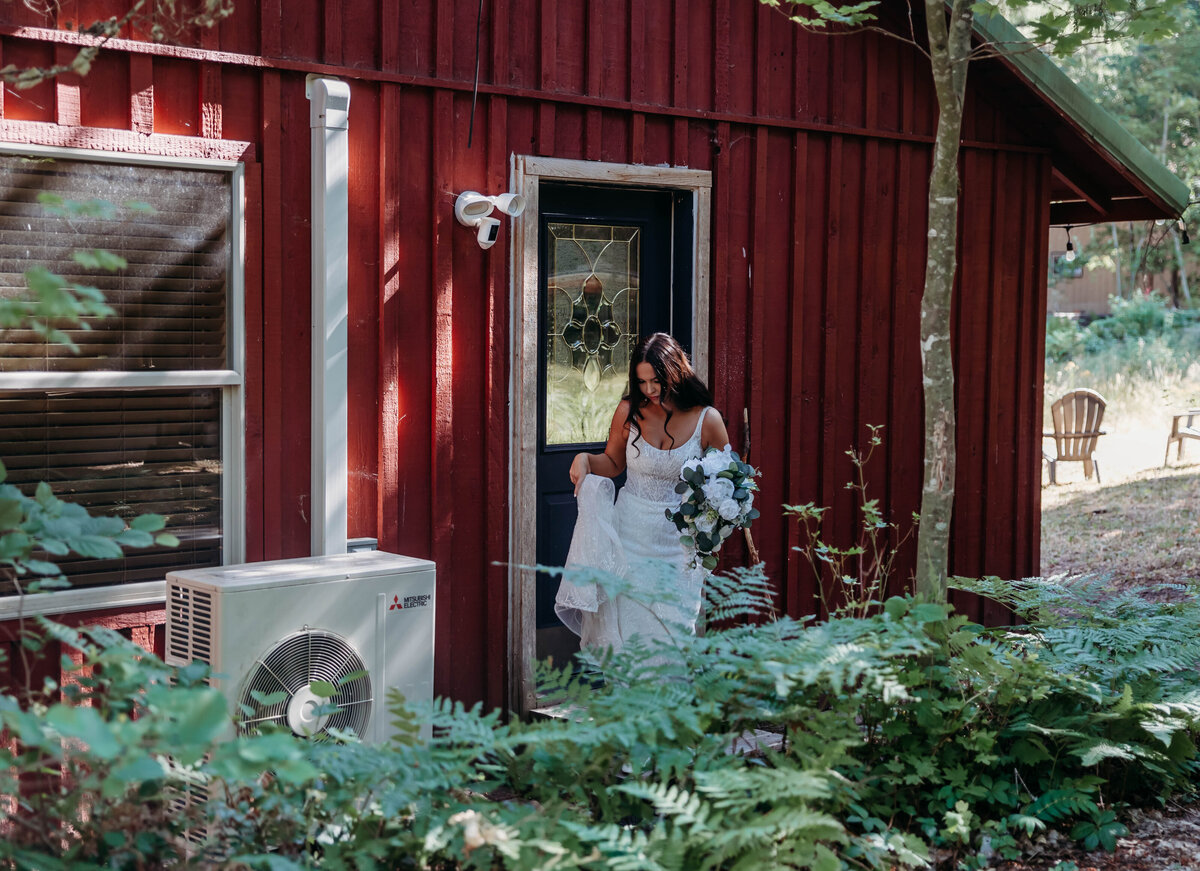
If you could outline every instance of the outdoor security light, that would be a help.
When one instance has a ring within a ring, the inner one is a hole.
[[[514,217],[518,216],[524,211],[526,203],[525,198],[519,194],[507,193],[489,197],[475,191],[465,191],[457,197],[455,204],[455,217],[464,226],[477,228],[477,241],[481,248],[486,250],[494,245],[498,237],[500,220],[489,216],[497,208],[505,214]]]
[[[493,246],[498,237],[500,222],[498,219],[490,217],[482,217],[477,222],[478,230],[477,237],[477,241],[481,248],[485,250]]]

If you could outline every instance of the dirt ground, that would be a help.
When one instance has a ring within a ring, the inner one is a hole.
[[[1167,468],[1163,469],[1163,456],[1170,425],[1169,413],[1126,415],[1104,423],[1109,433],[1100,439],[1095,453],[1102,481],[1086,480],[1081,463],[1059,463],[1058,485],[1048,486],[1048,474],[1043,463],[1041,569],[1042,575],[1096,573],[1109,575],[1117,584],[1176,583],[1200,580],[1200,440],[1186,441],[1182,460],[1172,448]]]
[[[1050,486],[1043,468],[1041,569],[1043,575],[1101,573],[1117,586],[1200,583],[1200,441],[1188,441],[1181,460],[1172,448],[1167,469],[1162,467],[1170,413],[1121,413],[1105,421],[1109,434],[1100,439],[1097,451],[1102,481],[1086,480],[1080,463],[1059,464],[1058,485]],[[1053,832],[1031,848],[1022,862],[997,865],[1003,871],[1200,871],[1200,805],[1175,805],[1159,811],[1134,811],[1125,821],[1131,834],[1119,840],[1115,853],[1087,853],[1062,835]]]
[[[1130,834],[1118,840],[1114,853],[1082,851],[1075,843],[1053,831],[1032,848],[1021,862],[1008,862],[995,866],[1001,871],[1195,871],[1200,868],[1200,808],[1175,806],[1160,811],[1132,812],[1126,821]]]

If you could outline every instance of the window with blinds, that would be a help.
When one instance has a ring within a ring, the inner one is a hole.
[[[30,493],[39,481],[47,481],[58,497],[84,505],[93,513],[131,518],[142,513],[162,513],[181,544],[178,548],[131,549],[119,560],[56,558],[74,588],[157,581],[174,568],[220,565],[224,557],[223,513],[229,445],[223,444],[227,416],[236,403],[241,379],[230,353],[229,282],[231,268],[232,172],[220,169],[128,164],[0,153],[0,295],[25,294],[23,272],[38,264],[77,283],[99,287],[117,315],[89,322],[90,329],[67,330],[79,351],[47,343],[31,331],[10,330],[0,338],[0,455],[9,470],[8,481]],[[117,273],[84,270],[71,257],[78,249],[105,249],[125,257],[129,267]],[[43,190],[77,202],[97,201],[96,214],[88,217],[57,217],[37,200]],[[15,592],[11,579],[0,585],[0,594]]]

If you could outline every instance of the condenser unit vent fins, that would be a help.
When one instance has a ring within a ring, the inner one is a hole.
[[[214,613],[212,593],[172,582],[168,589],[168,623],[167,658],[172,664],[183,665],[196,661],[212,666]]]

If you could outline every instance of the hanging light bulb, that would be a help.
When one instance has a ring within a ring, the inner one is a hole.
[[[1067,240],[1065,252],[1063,259],[1067,262],[1073,262],[1076,257],[1075,247],[1071,235],[1071,226],[1067,224],[1066,230],[1067,236]]]
[[[1187,225],[1181,217],[1178,222],[1178,226],[1181,233],[1181,245],[1187,245],[1190,243],[1190,238],[1188,232]]]

